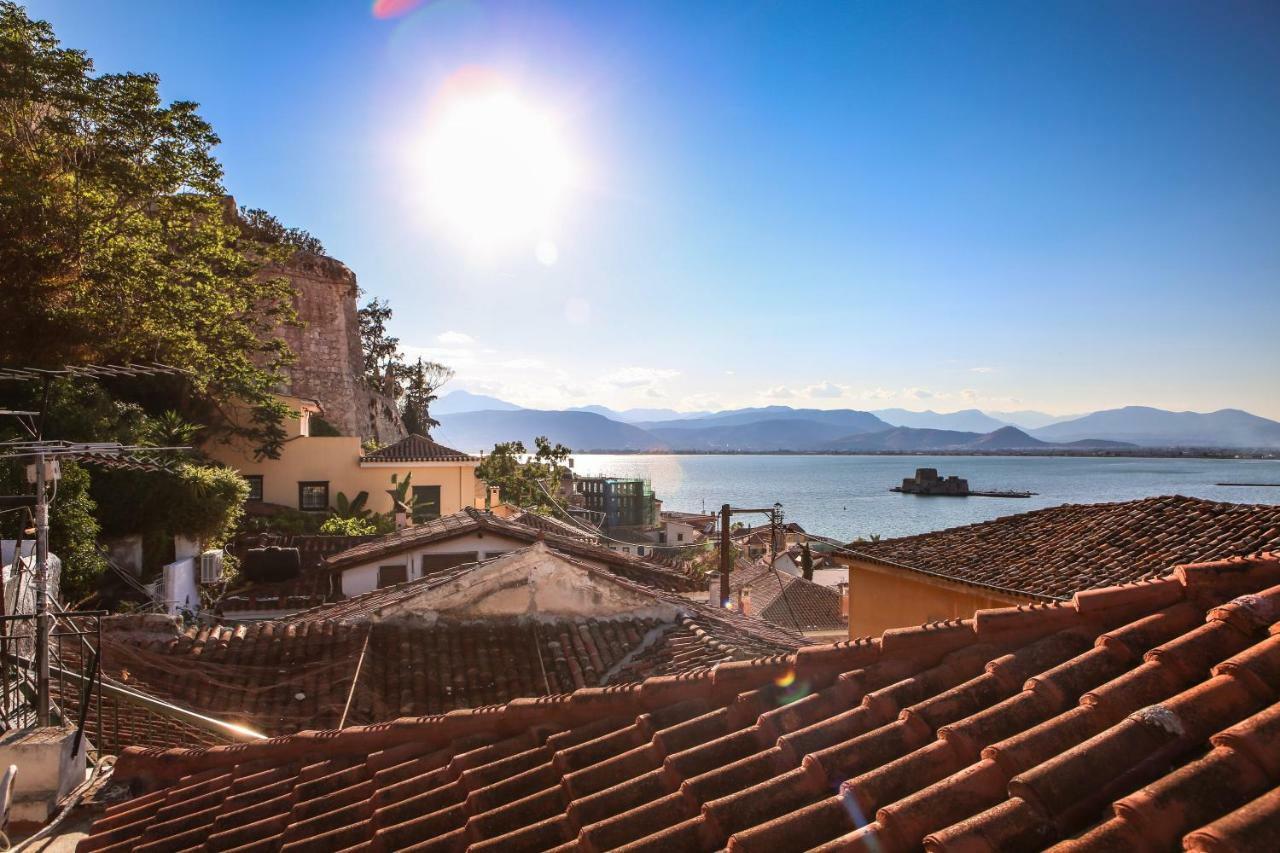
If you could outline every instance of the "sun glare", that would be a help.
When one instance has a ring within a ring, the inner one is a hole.
[[[489,86],[445,93],[434,105],[421,151],[426,205],[432,219],[471,249],[488,254],[511,249],[529,250],[542,264],[553,265],[559,252],[552,239],[564,198],[574,178],[574,165],[554,116],[533,106],[511,88]]]

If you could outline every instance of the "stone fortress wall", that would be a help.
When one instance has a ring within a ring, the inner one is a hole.
[[[372,391],[364,380],[357,308],[358,287],[355,274],[339,260],[307,252],[297,252],[287,263],[270,268],[264,274],[287,277],[294,290],[294,304],[301,326],[286,326],[277,330],[298,359],[288,370],[289,380],[285,393],[318,401],[323,410],[322,418],[344,434],[389,443],[405,436],[405,430],[393,400],[387,395]]]

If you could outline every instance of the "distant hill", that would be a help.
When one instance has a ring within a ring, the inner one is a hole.
[[[600,405],[589,405],[580,407],[572,407],[567,411],[584,411],[599,414],[608,418],[626,423],[652,422],[670,420],[679,420],[708,416],[710,412],[680,412],[676,410],[664,408],[635,408],[623,410],[616,410]]]
[[[848,428],[839,425],[807,420],[787,420],[783,419],[705,426],[697,428],[651,427],[648,431],[673,450],[708,451],[740,451],[817,450],[837,438],[848,434]]]
[[[531,450],[535,436],[545,435],[553,442],[559,442],[578,452],[594,450],[625,450],[630,451],[661,450],[666,448],[654,435],[630,425],[611,420],[595,413],[533,410],[464,412],[440,417],[441,425],[433,431],[432,437],[444,445],[468,452],[490,451],[497,442],[520,440]]]
[[[891,451],[955,451],[968,450],[979,452],[1046,449],[1057,447],[1072,447],[1077,449],[1132,446],[1116,442],[1094,441],[1068,445],[1052,443],[1038,439],[1014,427],[1008,426],[986,433],[901,427],[887,431],[851,436],[829,443],[828,450],[880,452]]]
[[[700,429],[710,427],[723,427],[765,422],[793,421],[826,424],[844,427],[843,434],[870,432],[887,429],[890,425],[869,412],[846,409],[823,410],[817,409],[795,409],[785,406],[769,406],[726,411],[704,416],[657,422],[640,422],[635,425],[648,429]]]
[[[495,442],[519,439],[529,445],[535,435],[545,435],[580,452],[595,450],[645,451],[656,450],[704,452],[839,451],[852,452],[985,451],[1193,446],[1210,447],[1280,447],[1280,423],[1232,409],[1206,414],[1135,407],[1100,412],[1027,431],[1004,423],[978,410],[943,413],[890,409],[875,413],[848,409],[824,410],[773,406],[708,413],[682,413],[668,409],[633,409],[620,412],[599,405],[566,411],[525,410],[494,397],[457,390],[441,398],[431,410],[443,423],[435,436],[445,444],[472,451],[490,449]],[[950,424],[954,427],[897,425],[894,420],[923,424]],[[665,417],[659,420],[638,420],[655,414]]]
[[[918,412],[897,408],[872,411],[872,413],[883,421],[894,426],[978,432],[985,433],[1007,426],[1011,422],[999,420],[976,409],[970,409],[949,413],[939,413],[929,410]]]
[[[1064,442],[1085,439],[1101,439],[1126,442],[1146,447],[1280,447],[1280,423],[1236,409],[1225,409],[1209,413],[1175,412],[1149,407],[1132,406],[1103,411],[1033,430],[1035,436],[1044,440]]]
[[[1032,430],[1052,424],[1079,418],[1081,415],[1055,415],[1033,410],[1016,410],[1014,411],[992,411],[986,412],[989,416],[1005,424],[1013,425],[1025,430]]]
[[[492,410],[512,411],[521,409],[521,407],[488,395],[473,393],[459,389],[443,395],[435,402],[430,407],[431,414],[436,417],[459,413]]]

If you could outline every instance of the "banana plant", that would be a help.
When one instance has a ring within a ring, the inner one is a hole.
[[[366,506],[369,496],[367,491],[361,491],[350,501],[342,491],[337,493],[334,506],[331,510],[332,515],[339,518],[348,518],[366,520],[373,514]]]

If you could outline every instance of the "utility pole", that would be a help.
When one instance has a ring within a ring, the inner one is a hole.
[[[781,503],[769,508],[735,508],[725,503],[720,510],[720,599],[719,606],[723,608],[728,606],[731,598],[730,581],[730,573],[733,568],[730,528],[732,514],[767,514],[776,521],[776,514],[780,512]],[[776,544],[774,550],[776,559]]]
[[[35,652],[37,675],[37,722],[40,727],[50,726],[49,663],[49,618],[47,602],[48,536],[48,506],[45,487],[46,459],[44,453],[38,453],[35,460],[36,498],[35,515],[36,537],[36,572],[35,583],[36,633]]]
[[[732,509],[730,504],[724,504],[721,509],[720,566],[720,592],[718,606],[724,608],[731,599],[730,583],[730,573],[732,569],[731,543],[730,536],[730,521]]]

